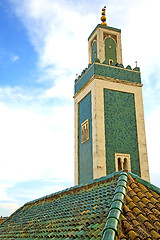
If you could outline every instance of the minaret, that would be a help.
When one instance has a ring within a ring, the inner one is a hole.
[[[149,181],[149,173],[144,119],[142,93],[142,88],[140,70],[137,66],[133,69],[128,65],[125,69],[122,62],[121,35],[121,30],[116,28],[110,27],[106,25],[105,6],[102,10],[101,24],[98,24],[91,34],[88,39],[89,61],[88,68],[82,71],[75,81],[74,91],[75,117],[75,184],[83,184],[93,179],[98,178],[119,170],[127,170],[132,172]]]

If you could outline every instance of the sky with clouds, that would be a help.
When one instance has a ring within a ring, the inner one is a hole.
[[[108,0],[104,1],[98,0],[17,0],[0,0],[0,122],[0,216],[7,216],[28,201],[74,185],[74,114],[73,95],[74,81],[76,74],[80,74],[88,64],[88,37],[97,24],[100,23],[101,9],[105,4],[107,8],[107,25],[122,29],[122,51],[124,67],[130,64],[134,68],[136,60],[141,69],[142,81],[144,85],[143,91],[146,132],[151,182],[160,187],[160,182],[159,178],[160,168],[159,146],[160,126],[159,122],[160,116],[160,61],[159,28],[160,16],[159,12],[160,0]]]

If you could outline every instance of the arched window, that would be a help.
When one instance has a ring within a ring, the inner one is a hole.
[[[121,159],[119,156],[118,161],[118,171],[122,170]]]
[[[112,64],[117,62],[117,57],[116,48],[116,44],[114,40],[110,37],[109,37],[105,39],[105,59],[106,63],[108,63],[109,65],[113,65]]]
[[[127,158],[125,156],[124,160],[123,167],[124,170],[128,170]]]
[[[130,154],[115,153],[115,159],[116,171],[125,170],[131,171],[130,156]]]

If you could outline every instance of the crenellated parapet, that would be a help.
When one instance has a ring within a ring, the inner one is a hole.
[[[95,61],[93,64],[89,64],[88,67],[89,68],[85,68],[78,77],[79,78],[75,79],[74,93],[75,94],[83,87],[84,87],[93,76],[102,76],[108,78],[105,80],[111,81],[115,81],[119,80],[125,83],[125,84],[134,83],[141,84],[141,79],[140,68],[138,67],[136,67],[132,69],[130,65],[128,65],[125,69],[123,65],[124,64],[118,64],[118,63],[111,65],[107,65],[105,62],[105,61],[101,64],[96,58]]]

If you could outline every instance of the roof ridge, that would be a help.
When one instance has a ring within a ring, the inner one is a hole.
[[[152,184],[146,180],[143,179],[137,175],[132,173],[133,172],[128,172],[131,176],[133,178],[138,182],[141,183],[152,190],[159,194],[160,194],[160,188],[158,187],[153,184]]]
[[[118,234],[118,226],[120,219],[124,203],[124,199],[126,195],[127,186],[128,180],[128,176],[127,172],[124,171],[119,174],[119,176],[116,189],[114,195],[113,199],[109,212],[107,219],[106,224],[103,230],[103,236],[102,240],[114,240]]]

